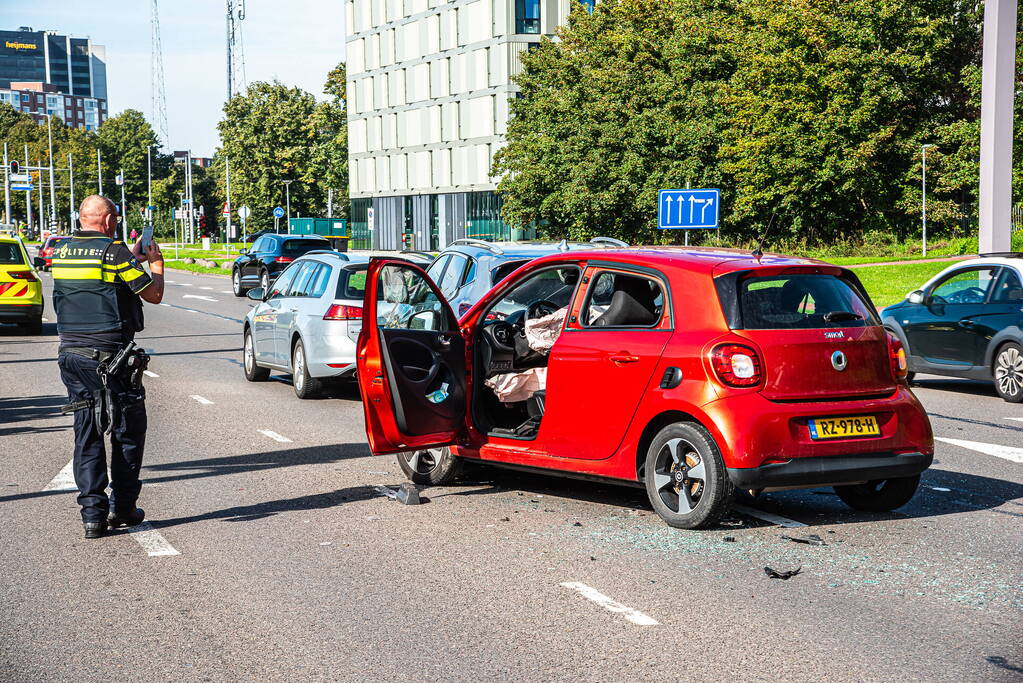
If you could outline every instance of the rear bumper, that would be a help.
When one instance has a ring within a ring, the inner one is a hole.
[[[927,469],[933,461],[933,455],[921,453],[878,453],[864,455],[797,458],[783,463],[774,463],[751,468],[727,468],[729,478],[736,487],[743,489],[759,489],[775,487],[811,487],[913,476]]]
[[[10,323],[11,322],[24,322],[34,320],[40,318],[43,313],[43,304],[19,304],[15,305],[3,303],[0,303],[0,322]]]

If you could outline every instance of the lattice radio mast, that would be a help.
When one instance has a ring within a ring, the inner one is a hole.
[[[157,0],[151,0],[151,79],[152,115],[158,136],[163,145],[169,145],[169,139],[165,85],[158,7]]]
[[[227,98],[229,99],[245,87],[244,60],[244,53],[240,22],[245,19],[245,0],[226,0],[226,29],[227,65]]]

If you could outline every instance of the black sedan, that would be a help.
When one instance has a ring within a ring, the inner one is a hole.
[[[1006,254],[960,262],[944,270],[898,304],[885,308],[881,313],[884,326],[901,340],[906,350],[910,373],[917,372],[992,381],[998,394],[1008,402],[1023,402],[1023,254]]]
[[[261,286],[265,291],[269,291],[271,282],[292,262],[299,257],[311,251],[320,250],[332,250],[329,241],[319,236],[299,235],[285,235],[269,233],[261,236],[255,241],[250,249],[246,250],[236,259],[232,269],[232,283],[235,296],[241,297],[250,289]]]

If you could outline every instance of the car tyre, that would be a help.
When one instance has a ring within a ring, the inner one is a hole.
[[[234,296],[239,297],[243,297],[246,293],[246,289],[242,286],[240,269],[235,268],[232,273],[232,288]]]
[[[916,373],[911,371],[908,371],[906,377],[906,381],[908,385],[912,386],[915,380]]]
[[[265,295],[269,292],[270,288],[270,279],[269,274],[267,270],[262,270],[260,276],[260,285],[263,290]]]
[[[734,488],[726,472],[720,450],[710,433],[701,425],[690,422],[681,422],[666,426],[655,436],[648,449],[645,461],[644,476],[646,490],[653,509],[669,526],[687,529],[706,528],[716,523],[730,508],[734,493]]]
[[[996,391],[1003,400],[1014,403],[1023,402],[1023,348],[1018,344],[1011,342],[1001,346],[995,354],[992,371]]]
[[[871,481],[857,484],[833,486],[834,491],[843,502],[854,510],[872,512],[884,512],[894,510],[908,503],[914,495],[919,485],[920,475],[915,476]]]
[[[323,381],[310,375],[308,371],[308,365],[303,343],[300,338],[294,344],[292,353],[293,387],[298,398],[303,399],[315,398],[322,394],[323,388]]]
[[[260,382],[268,380],[270,375],[270,369],[261,367],[256,364],[254,347],[251,330],[246,330],[244,334],[243,357],[243,366],[246,379],[251,382]]]
[[[463,466],[463,459],[452,454],[449,448],[443,447],[414,451],[405,452],[397,454],[397,461],[408,479],[419,485],[445,485],[454,482],[460,474]]]

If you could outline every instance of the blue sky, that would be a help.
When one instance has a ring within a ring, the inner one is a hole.
[[[225,0],[159,0],[166,90],[170,149],[191,149],[196,156],[210,156],[218,143],[216,126],[226,94]],[[11,31],[23,26],[86,37],[107,47],[109,104],[112,114],[130,107],[142,111],[151,121],[150,62],[150,0],[0,0],[0,28]],[[322,86],[327,72],[344,58],[344,13],[343,0],[246,0],[247,18],[242,22],[247,82],[277,79],[286,84],[298,86],[322,98]]]

